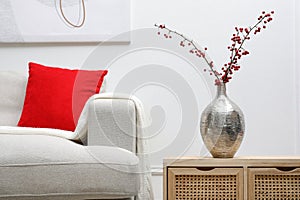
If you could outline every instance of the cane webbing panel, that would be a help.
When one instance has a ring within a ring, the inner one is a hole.
[[[242,193],[240,189],[243,187],[242,182],[241,169],[226,169],[222,168],[205,171],[200,170],[195,168],[181,168],[179,169],[170,169],[169,177],[172,183],[169,187],[171,192],[168,199],[177,200],[238,200]]]
[[[209,175],[204,176],[198,175],[179,175],[175,176],[176,180],[175,190],[176,196],[176,200],[212,199],[217,200],[232,199],[237,199],[237,181],[236,176],[232,175],[211,176]]]
[[[296,175],[255,175],[254,186],[255,199],[264,200],[296,200],[300,199],[300,174]]]

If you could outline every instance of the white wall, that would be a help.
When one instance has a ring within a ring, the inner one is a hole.
[[[300,5],[293,0],[286,1],[276,0],[271,1],[253,0],[212,0],[208,1],[200,0],[168,0],[160,1],[132,0],[132,29],[150,28],[155,23],[163,23],[191,37],[200,44],[209,48],[208,54],[219,66],[225,62],[228,56],[226,48],[230,42],[230,36],[233,32],[233,27],[241,25],[250,25],[254,23],[260,11],[264,10],[269,11],[273,9],[276,13],[274,19],[265,32],[250,40],[247,46],[251,54],[242,61],[242,68],[228,86],[229,95],[243,110],[246,122],[246,132],[244,140],[237,155],[292,155],[300,153],[299,147],[298,114],[299,108],[297,100],[299,95],[298,76],[299,52],[300,42],[298,38],[299,31]],[[177,75],[166,75],[160,79],[152,79],[161,84],[147,84],[139,89],[135,82],[125,85],[144,101],[147,110],[152,114],[152,125],[149,130],[153,130],[158,135],[153,135],[149,141],[153,155],[151,159],[152,165],[159,168],[161,166],[163,157],[182,153],[188,155],[208,155],[203,147],[198,128],[200,113],[209,102],[212,97],[204,78],[195,71],[191,64],[177,56],[169,53],[143,49],[119,58],[110,67],[110,85],[107,90],[114,91],[119,86],[118,82],[126,80],[139,69],[151,64],[160,65],[181,74],[181,78],[191,87],[191,91],[183,94],[195,96],[190,106],[186,105],[187,100],[178,97],[173,91],[180,91],[180,84],[162,82]],[[12,45],[0,46],[0,62],[1,70],[14,70],[27,72],[27,62],[34,61],[55,66],[65,66],[80,67],[91,63],[91,69],[102,65],[105,54],[101,55],[94,52],[120,51],[119,49],[128,49],[136,44],[134,37],[131,45],[102,46],[99,50],[95,45]],[[162,199],[161,188],[162,180],[161,176],[154,176],[156,199]],[[182,120],[181,115],[185,111],[191,111],[191,115]],[[137,73],[148,81],[152,80],[149,76]],[[176,137],[183,138],[182,142],[176,141]],[[187,127],[185,123],[189,124],[196,127]],[[99,64],[95,60],[95,56],[98,56]],[[163,39],[160,44],[164,44]]]
[[[300,81],[298,80],[299,78],[300,68],[299,70],[300,58],[299,54],[300,52],[300,25],[299,27],[300,19],[300,12],[299,14],[300,7],[300,3],[299,1],[295,1],[295,19],[296,17],[295,24],[295,36],[296,34],[295,40],[296,38],[295,45],[295,59],[296,57],[295,64],[295,70],[296,88],[296,92],[297,96],[296,103],[297,115],[296,119],[297,119],[296,123],[297,127],[297,133],[298,133],[295,140],[296,142],[296,153],[299,154],[300,154],[300,143],[299,145],[300,137],[300,122],[299,124],[300,109],[299,102],[298,104],[300,97]]]

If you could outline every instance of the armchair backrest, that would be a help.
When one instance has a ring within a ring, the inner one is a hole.
[[[20,74],[16,72],[9,72],[1,71],[0,74],[0,126],[16,126],[19,120],[22,110],[24,102],[25,95],[27,82],[27,77],[24,75]]]

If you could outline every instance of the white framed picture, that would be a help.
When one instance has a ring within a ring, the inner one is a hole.
[[[113,42],[129,42],[130,39],[129,34],[120,34],[130,31],[130,0],[1,0],[0,7],[0,43],[23,43],[56,42],[99,42],[109,40]]]

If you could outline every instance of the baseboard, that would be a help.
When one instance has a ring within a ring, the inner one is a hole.
[[[163,166],[161,165],[152,165],[151,168],[151,172],[152,176],[163,176]]]

